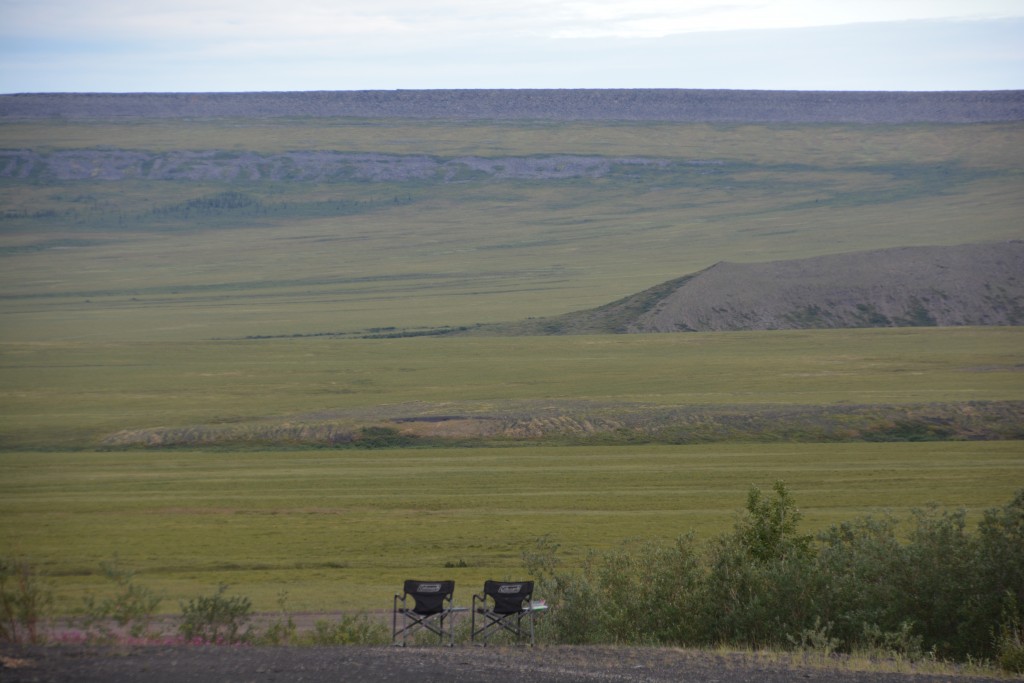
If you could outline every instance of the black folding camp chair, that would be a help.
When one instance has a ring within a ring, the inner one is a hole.
[[[518,639],[525,635],[523,622],[524,618],[528,621],[530,644],[534,645],[534,615],[536,610],[532,604],[534,581],[504,582],[486,580],[482,594],[473,596],[471,638],[474,642],[479,635],[485,646],[488,638],[497,633],[503,631],[510,633]],[[477,628],[477,615],[481,616],[481,626]]]
[[[452,601],[455,584],[453,580],[441,581],[428,581],[408,580],[404,582],[403,594],[394,596],[393,615],[393,645],[401,635],[401,645],[405,647],[407,636],[420,629],[425,629],[439,636],[439,643],[443,643],[447,634],[450,647],[454,645],[454,631],[451,617],[454,611]],[[407,598],[412,598],[413,603],[411,607],[407,604]]]

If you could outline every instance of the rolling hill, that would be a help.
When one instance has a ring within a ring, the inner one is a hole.
[[[604,306],[554,317],[480,327],[474,331],[507,334],[579,334],[929,326],[1014,325],[1024,324],[1024,240],[948,247],[905,247],[764,263],[718,263],[697,273],[674,279]]]

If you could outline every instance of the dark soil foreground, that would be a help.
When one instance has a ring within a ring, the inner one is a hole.
[[[407,648],[346,646],[305,648],[279,647],[109,647],[70,646],[18,648],[0,644],[0,679],[3,683],[42,682],[109,683],[143,681],[151,683],[320,682],[332,681],[449,683],[663,682],[780,683],[789,681],[855,683],[935,683],[954,680],[980,682],[1000,679],[915,673],[861,672],[848,670],[841,662],[809,666],[794,658],[648,648],[589,647],[485,648],[465,646],[453,648]]]

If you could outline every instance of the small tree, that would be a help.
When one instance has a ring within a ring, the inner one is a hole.
[[[798,526],[802,516],[784,483],[778,480],[773,487],[775,498],[767,498],[756,485],[749,489],[745,515],[737,524],[734,532],[735,540],[748,556],[757,562],[762,563],[790,558],[800,559],[808,557],[811,553],[812,536],[798,534]]]
[[[766,498],[756,486],[750,488],[745,512],[735,525],[734,531],[713,541],[709,555],[709,572],[703,587],[701,623],[704,641],[741,643],[749,645],[786,645],[790,636],[815,628],[820,629],[819,578],[814,572],[812,537],[798,534],[798,525],[801,515],[784,484],[780,481],[774,485],[775,498]]]
[[[39,643],[44,639],[39,630],[39,623],[44,617],[52,602],[51,588],[42,582],[30,564],[26,561],[4,558],[0,558],[0,640],[18,643]]]

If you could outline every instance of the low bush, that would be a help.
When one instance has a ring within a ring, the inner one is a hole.
[[[312,645],[324,646],[335,645],[378,645],[391,643],[391,633],[388,626],[382,620],[374,620],[364,614],[344,615],[334,622],[320,620],[315,623],[312,632],[303,637],[302,642],[307,642]]]
[[[254,636],[253,641],[261,645],[290,645],[298,643],[298,628],[287,607],[288,595],[287,591],[280,591],[277,599],[279,610],[277,617],[270,622],[261,633]]]
[[[49,586],[26,560],[0,558],[0,641],[37,644],[45,639],[40,627],[52,602],[52,592]]]
[[[116,585],[116,593],[101,600],[92,595],[86,596],[82,625],[88,640],[112,641],[117,638],[120,632],[126,632],[134,638],[143,638],[148,635],[157,609],[162,601],[152,590],[136,582],[134,572],[121,567],[116,557],[113,561],[101,563],[101,568],[104,576]]]
[[[1015,673],[1024,673],[1024,623],[1021,618],[1017,601],[1012,592],[1008,592],[1005,598],[1003,620],[996,645],[998,663],[1004,670]]]
[[[232,644],[246,641],[252,635],[248,630],[241,631],[251,617],[251,602],[249,598],[242,596],[225,597],[228,586],[222,583],[212,596],[200,596],[181,604],[182,620],[178,630],[187,641],[217,644]]]

